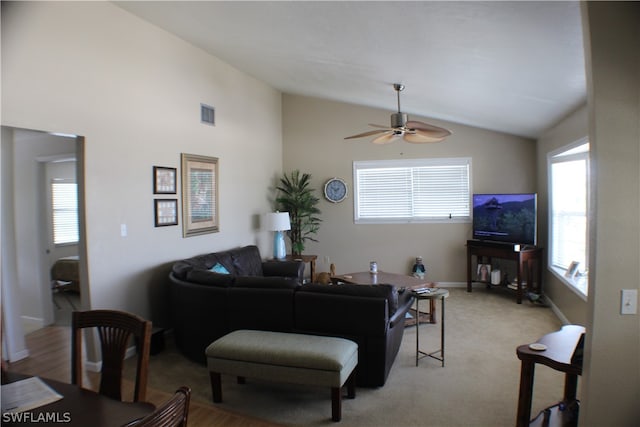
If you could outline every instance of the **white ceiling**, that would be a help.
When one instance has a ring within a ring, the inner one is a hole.
[[[495,2],[413,1],[409,2],[315,1],[250,2],[212,1],[128,1],[116,3],[121,7],[209,52],[220,59],[285,93],[310,96],[386,109],[392,112],[397,108],[392,82],[406,85],[401,97],[402,112],[534,138],[586,101],[586,84],[579,2]]]

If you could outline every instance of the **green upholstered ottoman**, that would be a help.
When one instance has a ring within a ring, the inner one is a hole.
[[[246,377],[269,381],[327,387],[331,387],[332,421],[340,421],[342,400],[341,389],[343,385],[347,385],[349,398],[355,398],[355,377],[354,372],[358,359],[358,347],[356,343],[342,338],[252,330],[238,330],[228,334],[213,342],[206,349],[207,363],[212,385],[213,402],[222,402],[221,381],[221,374],[238,376],[238,382],[243,383]]]

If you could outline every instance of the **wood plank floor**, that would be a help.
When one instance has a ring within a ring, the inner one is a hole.
[[[71,374],[70,358],[71,346],[70,338],[71,336],[70,327],[52,326],[38,330],[27,335],[26,340],[30,354],[29,358],[13,363],[9,363],[8,371],[49,378],[70,384]],[[215,427],[219,426],[242,427],[276,427],[280,425],[238,414],[198,402],[191,401],[188,422],[189,427]],[[148,388],[147,393],[147,400],[157,406],[161,404],[170,397],[169,393]],[[83,386],[96,391],[99,381],[99,373],[85,371]],[[126,401],[131,399],[133,386],[132,382],[126,382],[123,391],[123,397]]]

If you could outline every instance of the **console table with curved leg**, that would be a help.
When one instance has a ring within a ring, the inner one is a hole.
[[[565,325],[558,331],[546,335],[539,339],[534,345],[528,344],[519,346],[516,351],[518,357],[521,361],[521,371],[517,419],[516,427],[522,427],[539,424],[536,422],[530,422],[535,368],[535,364],[542,364],[565,373],[565,385],[562,405],[566,407],[576,402],[577,382],[577,376],[582,374],[582,356],[585,328],[577,325]],[[542,421],[541,425],[554,426],[563,426],[577,424],[577,412],[572,414],[565,410],[564,412],[549,408],[546,417],[546,422]],[[575,416],[576,419],[567,419]]]

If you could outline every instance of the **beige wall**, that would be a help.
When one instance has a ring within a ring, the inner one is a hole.
[[[580,426],[637,426],[640,419],[640,325],[639,315],[620,315],[620,289],[639,289],[640,281],[640,115],[640,2],[587,2],[583,6],[585,28],[589,107],[589,132],[592,145],[592,174],[594,181],[592,207],[593,219],[590,238],[591,245],[587,331],[582,388],[584,403],[580,416]]]
[[[577,141],[588,136],[588,115],[587,106],[584,105],[547,131],[539,139],[537,143],[538,201],[539,212],[538,216],[539,234],[539,245],[545,248],[549,248],[548,239],[548,209],[549,205],[548,196],[547,154],[566,145]],[[544,273],[544,288],[546,296],[551,299],[553,303],[567,320],[573,324],[587,325],[587,302],[571,290],[550,271],[545,268]],[[548,256],[549,252],[547,250],[544,255]]]
[[[318,271],[329,271],[325,256],[335,263],[338,274],[368,269],[370,260],[377,261],[380,270],[400,273],[410,271],[416,256],[423,256],[430,280],[441,282],[466,282],[466,240],[471,238],[471,223],[431,224],[357,225],[353,221],[352,165],[355,160],[422,158],[472,157],[472,187],[474,192],[532,192],[536,190],[536,150],[534,141],[510,135],[419,117],[411,117],[448,128],[454,133],[445,142],[423,145],[400,142],[383,146],[371,144],[368,138],[345,141],[344,137],[368,130],[367,123],[388,124],[394,105],[390,99],[390,110],[382,110],[299,96],[283,95],[284,170],[289,171],[295,169],[312,174],[313,185],[321,199],[320,205],[322,222],[317,243],[310,242],[304,253],[318,254]],[[334,204],[325,200],[321,192],[325,181],[333,176],[345,179],[349,187],[349,197],[342,203]]]
[[[281,99],[279,92],[198,49],[107,2],[2,2],[2,126],[69,133],[84,136],[88,267],[91,307],[124,309],[157,320],[166,316],[166,307],[151,302],[168,303],[164,297],[167,266],[172,261],[193,255],[248,244],[258,244],[265,255],[271,250],[269,234],[258,230],[258,216],[269,210],[269,187],[282,169]],[[180,167],[180,152],[218,157],[220,161],[220,233],[183,238],[181,226],[154,228],[153,216],[152,169],[153,165]],[[200,102],[216,107],[216,127],[203,125],[199,121]],[[120,224],[127,224],[128,237],[120,237]]]

